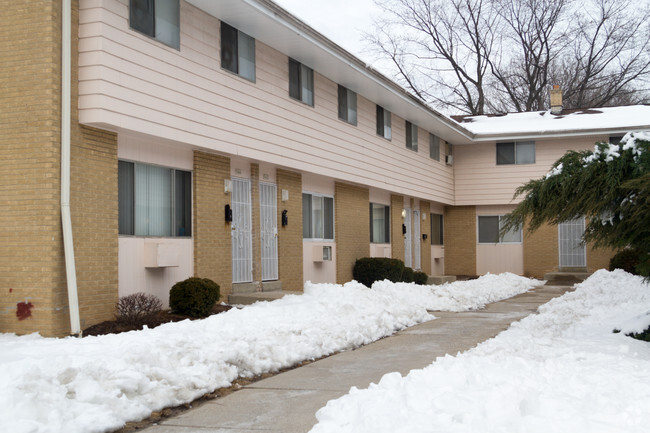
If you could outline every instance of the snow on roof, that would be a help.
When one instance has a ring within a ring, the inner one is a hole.
[[[634,105],[591,109],[563,110],[560,115],[555,115],[548,111],[543,111],[519,113],[512,113],[501,115],[468,116],[457,119],[461,125],[476,135],[503,135],[520,134],[543,135],[558,133],[583,133],[603,131],[622,131],[650,129],[650,105]]]

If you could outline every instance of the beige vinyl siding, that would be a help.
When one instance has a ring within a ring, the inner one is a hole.
[[[508,165],[496,165],[496,142],[474,144],[454,147],[455,185],[456,205],[488,205],[517,203],[521,199],[513,200],[515,189],[530,180],[542,177],[549,171],[555,161],[561,157],[567,150],[581,150],[593,148],[594,143],[606,138],[599,136],[592,137],[568,138],[548,140],[535,140],[536,164]]]
[[[115,130],[124,129],[166,138],[198,147],[380,188],[445,203],[453,202],[453,169],[430,159],[424,149],[417,153],[405,149],[403,121],[393,112],[393,140],[389,141],[375,135],[375,103],[358,95],[358,126],[350,125],[337,119],[337,84],[314,71],[315,103],[313,109],[288,97],[288,57],[256,40],[256,83],[251,82],[221,69],[219,58],[219,21],[181,1],[181,49],[175,50],[128,28],[128,2],[124,0],[104,0],[82,5],[80,38],[80,118],[82,122]],[[419,129],[419,142],[426,142],[427,131]]]

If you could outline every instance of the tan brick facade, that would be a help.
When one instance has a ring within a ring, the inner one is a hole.
[[[524,258],[524,275],[541,279],[545,273],[557,271],[559,262],[558,237],[558,226],[546,224],[531,234],[524,226],[523,250]]]
[[[445,250],[445,274],[450,275],[476,275],[476,254],[477,250],[476,225],[476,210],[474,206],[446,206],[444,216]]]
[[[390,215],[391,223],[391,251],[392,257],[403,261],[405,249],[404,237],[402,229],[403,222],[402,211],[404,208],[404,197],[399,195],[391,195],[391,203],[390,207],[391,217]]]
[[[428,275],[431,275],[431,231],[430,208],[429,202],[424,202],[420,201],[420,209],[421,215],[424,215],[426,219],[421,222],[421,270]],[[423,240],[423,235],[426,235],[427,239]]]
[[[303,290],[303,254],[302,223],[302,178],[300,173],[279,169],[275,172],[278,190],[278,238],[279,276],[284,290]],[[282,210],[287,210],[288,224],[283,227],[281,223]],[[289,197],[287,201],[282,201],[282,190],[288,190]]]
[[[341,284],[353,280],[353,269],[356,259],[370,256],[370,240],[369,189],[338,182],[335,182],[335,229],[336,251],[336,281]]]
[[[261,254],[260,211],[259,180],[259,164],[250,164],[251,174],[251,201],[252,235],[252,275],[253,281],[262,281],[261,260]]]
[[[193,191],[193,226],[194,248],[194,270],[195,276],[214,280],[221,288],[221,299],[226,299],[232,288],[231,243],[231,225],[225,222],[224,211],[226,204],[230,204],[230,195],[224,192],[224,179],[230,179],[230,158],[198,151],[194,151]]]
[[[600,248],[594,248],[593,244],[589,243],[586,250],[587,258],[587,268],[589,272],[593,272],[599,269],[609,269],[609,263],[612,257],[616,254],[616,250],[609,248],[602,247]]]

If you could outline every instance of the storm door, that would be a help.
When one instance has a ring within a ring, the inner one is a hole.
[[[247,179],[232,179],[232,224],[231,228],[232,242],[232,272],[233,283],[252,282],[252,251],[251,212],[251,194],[250,181]]]
[[[583,217],[578,219],[559,224],[558,229],[560,268],[582,268],[586,267],[586,248],[581,239],[585,230],[585,221]]]
[[[277,236],[278,232],[277,227],[277,186],[274,184],[264,183],[260,183],[260,210],[261,232],[261,259],[262,281],[278,280],[278,247]]]

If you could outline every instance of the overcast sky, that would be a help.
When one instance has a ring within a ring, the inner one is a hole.
[[[275,0],[273,1],[348,51],[359,57],[367,63],[372,64],[374,60],[363,53],[364,44],[361,40],[364,31],[370,31],[372,27],[372,17],[377,15],[378,8],[372,0]]]

